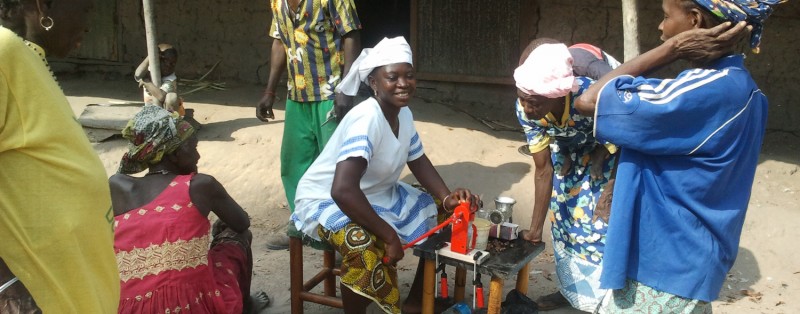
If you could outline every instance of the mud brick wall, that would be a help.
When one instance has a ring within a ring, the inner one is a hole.
[[[159,41],[173,44],[179,50],[179,59],[177,75],[184,78],[198,78],[209,70],[217,61],[222,61],[209,78],[214,79],[254,82],[258,80],[257,72],[260,68],[261,81],[265,82],[269,71],[268,66],[271,41],[267,36],[271,15],[267,0],[257,1],[215,0],[174,0],[170,1],[153,1],[156,11],[157,37]],[[120,31],[121,61],[138,64],[147,54],[144,26],[142,18],[141,1],[117,0],[117,6]]]
[[[793,132],[800,136],[800,107],[796,103],[793,94],[800,90],[800,34],[800,4],[797,0],[778,5],[773,15],[766,22],[759,54],[753,54],[747,45],[743,45],[742,49],[747,55],[745,64],[760,88],[764,91],[769,100],[768,130],[772,131],[777,130]],[[648,5],[643,8],[643,15],[652,18],[640,20],[640,31],[647,35],[642,43],[643,48],[656,46],[660,42],[657,28],[662,16],[660,5],[658,1],[651,3],[647,1]]]
[[[180,51],[178,75],[185,78],[196,78],[203,74],[216,62],[222,60],[221,65],[213,72],[212,79],[233,80],[263,84],[268,74],[269,50],[271,42],[267,35],[271,16],[267,1],[201,0],[176,0],[172,1],[155,1],[159,41],[173,43]],[[746,62],[756,81],[770,99],[769,129],[800,133],[800,107],[792,102],[791,94],[800,89],[800,11],[800,1],[790,1],[779,7],[767,23],[760,54],[754,55],[750,53]],[[623,45],[621,5],[619,0],[586,0],[578,1],[538,0],[527,18],[534,20],[529,31],[530,37],[552,37],[569,43],[584,42],[595,44],[622,60]],[[513,88],[509,90],[509,86],[442,83],[428,83],[423,92],[427,97],[441,97],[456,103],[497,107],[497,115],[505,116],[513,113],[510,103],[514,100]],[[120,50],[122,62],[137,63],[146,55],[145,35],[141,15],[141,1],[117,1],[118,25],[121,29]],[[642,0],[640,4],[640,29],[642,50],[646,50],[660,44],[660,33],[657,28],[662,18],[660,1]],[[656,73],[665,77],[675,75],[686,63],[680,63]]]
[[[795,132],[800,132],[800,107],[794,103],[792,95],[800,89],[800,13],[800,2],[790,1],[779,6],[766,24],[759,55],[747,50],[746,66],[759,86],[769,98],[770,104],[768,123],[768,129]],[[619,59],[623,60],[623,47],[621,5],[620,1],[613,0],[569,2],[553,0],[539,0],[535,35],[543,37],[552,37],[573,43],[584,42],[595,44],[606,50]],[[659,26],[662,19],[661,1],[643,0],[639,2],[639,28],[642,52],[661,44]],[[682,67],[687,67],[687,63],[679,62],[668,68],[660,71],[655,74],[667,77],[676,75]]]

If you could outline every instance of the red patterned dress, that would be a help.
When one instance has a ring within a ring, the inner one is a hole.
[[[179,175],[155,199],[148,204],[114,217],[115,233],[115,250],[121,281],[120,313],[242,313],[242,287],[246,287],[245,294],[249,291],[250,276],[249,253],[247,247],[233,240],[218,236],[212,245],[209,219],[201,214],[191,201],[189,193],[190,180],[194,175]]]

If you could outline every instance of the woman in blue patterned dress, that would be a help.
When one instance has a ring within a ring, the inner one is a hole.
[[[573,71],[583,67],[588,62],[602,61],[603,69],[600,73],[606,73],[619,63],[598,49],[593,51],[595,59],[581,59],[575,51],[554,40],[545,38],[533,41],[522,55],[520,67],[514,73],[519,97],[516,106],[517,117],[524,129],[535,166],[535,202],[530,230],[523,235],[526,240],[536,243],[542,242],[542,233],[545,217],[549,216],[552,225],[553,245],[560,291],[536,300],[542,311],[570,304],[578,310],[589,311],[594,310],[605,291],[599,290],[599,283],[608,217],[595,212],[602,192],[609,181],[615,158],[609,158],[617,150],[611,143],[599,143],[593,136],[593,118],[579,115],[572,104],[574,99],[594,82],[590,77],[576,76]]]

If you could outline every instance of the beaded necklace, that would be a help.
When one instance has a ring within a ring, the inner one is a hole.
[[[45,65],[56,83],[60,86],[58,82],[57,78],[51,68],[46,58],[45,51],[41,47],[34,43],[27,40],[23,40],[26,46],[28,47],[41,58],[42,61]]]

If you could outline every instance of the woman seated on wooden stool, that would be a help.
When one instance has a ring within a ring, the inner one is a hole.
[[[297,229],[313,238],[327,242],[343,256],[341,286],[345,313],[364,313],[371,300],[387,313],[400,313],[400,303],[396,264],[404,255],[402,245],[417,238],[436,225],[437,206],[432,195],[444,201],[443,208],[450,212],[461,202],[470,201],[474,211],[480,199],[466,189],[450,190],[425,154],[410,111],[407,107],[415,91],[416,83],[410,47],[402,37],[384,39],[372,49],[364,49],[336,90],[348,95],[355,95],[362,81],[369,84],[375,95],[355,106],[342,120],[327,145],[299,182],[292,219]],[[403,313],[420,312],[422,296],[422,261],[421,259],[410,292],[403,305]],[[431,195],[398,180],[406,164],[416,178]],[[388,258],[388,264],[381,263],[384,256]]]

